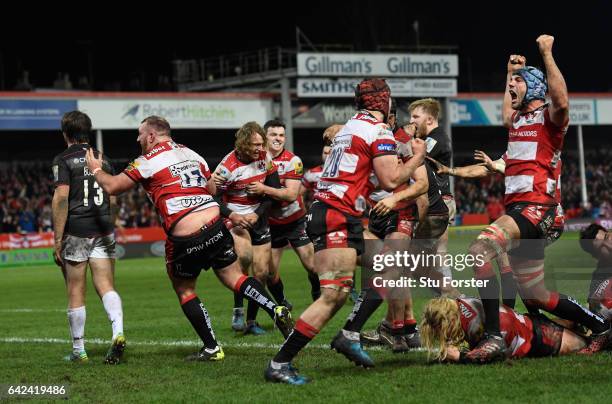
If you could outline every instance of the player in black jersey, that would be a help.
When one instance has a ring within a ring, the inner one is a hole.
[[[123,334],[123,316],[121,299],[114,289],[114,271],[115,249],[114,227],[111,212],[111,201],[108,194],[96,182],[86,163],[85,154],[87,149],[91,147],[88,142],[92,126],[90,118],[80,111],[73,111],[65,114],[62,119],[61,126],[67,149],[55,157],[52,164],[55,187],[52,205],[53,211],[55,244],[54,257],[56,262],[62,269],[66,284],[68,299],[68,319],[73,342],[73,353],[65,358],[74,362],[86,362],[88,358],[84,346],[86,271],[88,263],[91,270],[94,285],[112,324],[112,343],[105,357],[105,362],[111,364],[119,363],[125,348],[125,338]],[[112,167],[108,159],[104,158],[105,171],[112,172]]]
[[[423,139],[426,143],[427,155],[447,166],[451,167],[452,147],[449,136],[439,125],[439,120],[441,108],[439,101],[432,98],[418,99],[409,105],[410,123],[416,125],[416,137]],[[449,213],[448,225],[452,225],[455,221],[456,209],[456,204],[450,188],[449,176],[445,174],[435,176],[444,202],[447,206]],[[437,254],[444,255],[447,253],[448,237],[448,229],[440,238],[437,248]],[[442,273],[444,277],[452,278],[451,268],[447,266],[443,266],[437,269]],[[435,172],[437,167],[430,161],[427,161],[428,166]]]

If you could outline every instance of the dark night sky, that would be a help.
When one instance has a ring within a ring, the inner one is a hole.
[[[509,2],[502,8],[494,2],[457,1],[445,6],[443,2],[384,2],[376,1],[332,2],[314,2],[252,3],[248,5],[233,3],[225,9],[205,3],[200,12],[176,6],[181,11],[151,10],[142,14],[114,16],[112,21],[88,22],[86,28],[67,29],[65,23],[48,30],[44,25],[37,25],[38,39],[23,39],[18,35],[5,36],[0,43],[0,55],[3,67],[0,76],[4,89],[13,89],[20,68],[30,70],[31,82],[41,87],[50,87],[58,72],[69,72],[73,81],[88,72],[88,55],[91,56],[96,89],[112,81],[125,81],[136,72],[144,72],[148,77],[148,89],[155,89],[152,77],[160,73],[170,76],[172,59],[198,58],[274,46],[295,47],[295,25],[299,26],[313,43],[351,43],[357,50],[366,51],[375,49],[377,45],[395,44],[413,46],[417,40],[411,22],[419,20],[421,45],[457,45],[460,59],[459,91],[500,91],[503,87],[507,57],[514,52],[525,54],[530,64],[540,65],[535,39],[541,33],[549,33],[556,37],[554,51],[557,62],[566,78],[570,92],[612,91],[609,44],[612,39],[612,7],[605,1],[557,2]]]

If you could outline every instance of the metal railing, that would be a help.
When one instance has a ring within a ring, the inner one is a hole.
[[[212,81],[245,75],[249,75],[261,73],[266,73],[296,67],[296,51],[292,49],[277,48],[266,48],[255,51],[243,52],[203,59],[181,60],[175,60],[172,62],[173,66],[173,77],[174,83],[179,85],[184,83]]]

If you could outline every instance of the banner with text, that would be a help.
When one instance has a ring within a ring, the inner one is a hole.
[[[428,79],[389,78],[387,82],[394,97],[454,97],[457,93],[457,83],[456,79]],[[361,78],[341,78],[337,79],[321,78],[299,78],[297,82],[297,87],[298,97],[302,98],[313,97],[337,97],[347,98],[354,97],[354,91]]]
[[[386,53],[363,54],[355,53],[298,53],[297,57],[298,71],[298,76],[319,76],[324,77],[337,76],[357,76],[361,77],[368,76],[397,77],[458,77],[458,56],[447,54],[420,54]]]
[[[272,101],[268,99],[129,99],[118,99],[100,100],[84,99],[78,101],[78,109],[93,116],[93,121],[95,129],[137,129],[141,121],[149,115],[158,115],[167,119],[173,128],[211,128],[230,129],[237,128],[249,121],[265,122],[271,118]]]

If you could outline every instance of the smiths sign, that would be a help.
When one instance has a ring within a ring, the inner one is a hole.
[[[408,77],[458,77],[458,55],[436,54],[405,54],[385,53],[367,54],[345,53],[298,53],[298,76],[317,76],[321,77],[340,76],[357,76]]]
[[[389,78],[387,82],[394,97],[453,97],[457,95],[457,86],[456,79],[452,78],[439,79],[435,78]],[[299,78],[297,83],[298,97],[323,97],[327,98],[331,97],[348,98],[354,97],[355,88],[362,78],[340,78],[336,79],[324,78]]]

